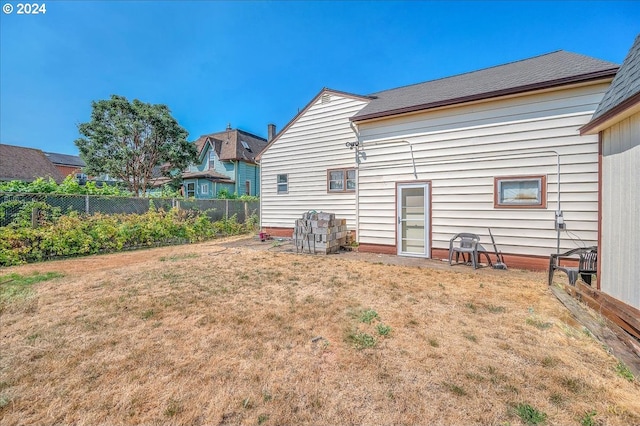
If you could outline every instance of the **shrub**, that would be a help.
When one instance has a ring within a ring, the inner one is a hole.
[[[140,247],[202,241],[220,235],[236,235],[249,231],[253,225],[238,223],[235,215],[227,219],[212,223],[204,212],[197,213],[173,209],[167,212],[151,209],[145,214],[122,214],[108,215],[98,214],[87,216],[72,212],[64,216],[50,215],[51,219],[44,222],[37,228],[31,228],[31,219],[26,220],[26,213],[11,226],[0,227],[0,266],[6,266],[49,259],[54,257],[86,255]]]

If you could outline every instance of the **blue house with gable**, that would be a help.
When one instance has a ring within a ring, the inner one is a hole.
[[[182,191],[185,196],[200,199],[207,199],[218,198],[219,191],[224,190],[230,194],[258,196],[260,192],[260,170],[255,158],[266,147],[268,140],[241,130],[228,127],[225,131],[203,135],[195,141],[198,153],[197,162],[182,173]],[[270,126],[269,131],[270,135],[275,132],[275,128]]]

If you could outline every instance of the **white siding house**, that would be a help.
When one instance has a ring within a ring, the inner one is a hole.
[[[409,256],[447,258],[450,237],[461,232],[479,233],[483,246],[490,247],[487,227],[491,229],[509,265],[543,269],[547,266],[549,254],[581,245],[596,244],[598,227],[598,136],[580,136],[579,128],[588,122],[617,70],[616,64],[561,51],[529,59],[461,75],[381,92],[363,98],[324,90],[275,138],[262,154],[262,227],[269,229],[291,229],[295,219],[305,210],[325,210],[348,219],[348,226],[356,232],[361,251],[385,252]],[[334,194],[328,192],[328,169],[354,169],[357,178],[353,192]],[[288,194],[277,194],[277,174],[288,173]],[[557,211],[560,206],[566,230],[559,233],[555,228]],[[322,104],[323,93],[331,93],[336,103]]]
[[[337,217],[347,219],[347,224],[350,229],[355,229],[355,192],[343,182],[342,191],[339,187],[329,190],[328,175],[331,171],[338,175],[342,174],[345,181],[348,170],[354,170],[354,152],[344,147],[347,142],[353,141],[354,136],[349,119],[367,103],[367,98],[327,89],[323,89],[270,143],[260,156],[261,172],[261,219],[262,227],[274,235],[290,236],[296,219],[300,219],[303,213],[311,210],[333,212]],[[350,180],[348,186],[351,187],[355,183]],[[333,186],[339,186],[337,181]]]
[[[587,289],[586,299],[599,301],[597,307],[632,334],[640,339],[640,263],[637,258],[640,250],[640,68],[640,35],[635,42],[590,122],[580,130],[585,135],[600,135],[600,159],[601,217],[599,245],[599,270],[596,290]]]
[[[555,227],[555,213],[558,209],[558,160],[560,164],[560,201],[567,232],[561,232],[560,252],[575,247],[575,239],[582,245],[595,245],[597,241],[598,181],[598,137],[592,136],[580,137],[578,129],[589,120],[609,84],[600,82],[585,86],[563,87],[550,91],[504,98],[495,98],[470,104],[441,108],[405,116],[358,122],[360,149],[364,154],[359,167],[359,216],[358,239],[362,246],[377,245],[390,247],[387,251],[395,252],[397,244],[396,182],[422,181],[429,184],[431,241],[426,241],[434,257],[447,258],[450,237],[460,232],[478,233],[487,248],[490,227],[502,251],[511,255],[511,264],[520,262],[515,256],[539,256],[546,262],[549,254],[557,250],[557,233]],[[520,205],[499,207],[495,203],[496,180],[503,177],[518,178],[542,177],[544,203],[533,208],[524,208]]]

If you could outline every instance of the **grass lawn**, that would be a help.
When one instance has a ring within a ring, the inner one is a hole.
[[[12,289],[0,302],[0,418],[2,425],[43,424],[182,424],[231,425],[336,424],[623,425],[640,424],[640,383],[622,372],[617,360],[575,321],[547,287],[544,273],[483,270],[476,272],[467,267],[432,269],[367,262],[342,256],[297,255],[243,247],[225,248],[220,241],[0,269],[0,287]],[[36,277],[19,290],[20,277]]]

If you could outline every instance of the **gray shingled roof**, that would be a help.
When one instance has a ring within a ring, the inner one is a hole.
[[[600,117],[632,97],[640,93],[640,35],[638,35],[628,54],[595,112],[592,121],[596,120]]]
[[[557,51],[551,53],[515,62],[445,78],[384,91],[372,94],[373,100],[353,117],[353,121],[421,110],[519,92],[607,76],[613,76],[618,68],[617,64],[565,51]]]
[[[263,138],[238,129],[229,129],[225,131],[208,134],[202,136],[195,141],[198,152],[200,153],[208,138],[214,146],[216,153],[220,159],[224,161],[235,160],[240,160],[252,163],[256,163],[255,157],[267,146],[267,140]],[[246,149],[241,142],[245,142],[250,149]]]
[[[48,159],[41,150],[10,145],[0,144],[0,181],[10,181],[15,180],[31,182],[40,177],[45,178],[51,177],[57,182],[61,182],[63,177],[56,167]]]
[[[85,162],[78,156],[63,154],[54,153],[48,152],[44,152],[45,155],[53,164],[58,165],[69,166],[81,168],[86,166]]]

